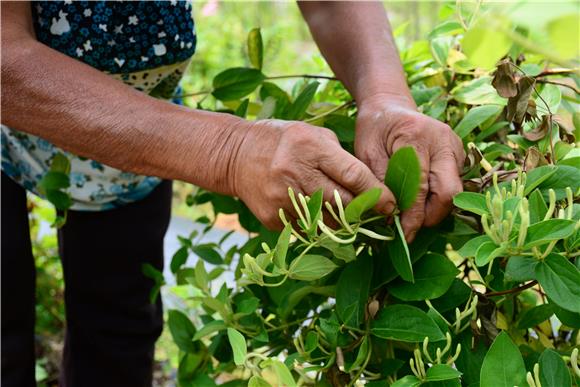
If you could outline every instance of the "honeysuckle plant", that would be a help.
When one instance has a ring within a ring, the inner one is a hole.
[[[241,200],[193,188],[188,204],[212,203],[214,216],[197,219],[208,225],[202,232],[180,237],[181,247],[170,261],[176,284],[166,290],[182,297],[182,306],[168,311],[167,324],[180,353],[177,381],[180,386],[468,386],[495,387],[506,386],[580,386],[578,359],[580,319],[580,139],[578,35],[577,9],[538,17],[532,12],[522,17],[516,6],[475,3],[441,6],[440,23],[425,39],[400,46],[401,58],[411,91],[420,111],[449,124],[463,141],[467,155],[463,172],[464,192],[455,196],[453,213],[439,226],[420,230],[412,244],[405,243],[397,213],[390,222],[373,211],[380,192],[371,190],[344,204],[337,193],[333,204],[323,202],[321,190],[306,197],[288,187],[297,222],[292,224],[281,210],[282,232],[272,232],[263,227]],[[253,119],[272,118],[302,120],[334,130],[345,150],[353,151],[356,105],[344,87],[332,77],[315,75],[266,76],[259,28],[248,35],[248,67],[228,69],[215,76],[212,90],[182,94],[187,104]],[[400,212],[415,200],[421,174],[414,149],[407,147],[392,155],[384,181],[396,196]],[[246,243],[225,248],[229,233],[217,243],[203,242],[219,214],[235,214],[248,235]],[[165,278],[150,266],[143,271],[157,283],[151,295],[156,298]],[[46,190],[66,190],[66,183],[45,184]]]

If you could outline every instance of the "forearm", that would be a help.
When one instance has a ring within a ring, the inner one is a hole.
[[[410,106],[415,106],[406,83],[404,74],[393,38],[388,19],[382,3],[378,2],[329,2],[305,1],[298,4],[323,55],[336,75],[344,84],[359,103],[368,96],[387,95]]]
[[[229,115],[192,110],[152,98],[87,65],[70,58],[31,39],[20,39],[17,43],[2,39],[2,123],[14,129],[39,136],[72,153],[99,161],[122,170],[165,178],[184,180],[214,191],[233,194],[230,173],[231,163],[243,139],[247,125],[239,118]]]

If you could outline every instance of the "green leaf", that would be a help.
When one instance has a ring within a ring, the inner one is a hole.
[[[550,253],[544,260],[539,262],[535,269],[536,276],[538,281],[549,297],[562,308],[573,312],[580,313],[580,270],[560,254]]]
[[[417,387],[421,385],[422,381],[415,376],[413,375],[408,375],[399,379],[392,384],[391,387]]]
[[[528,204],[530,216],[530,224],[534,224],[539,222],[543,220],[548,210],[546,203],[542,196],[541,192],[537,189],[532,192],[532,193],[528,198]]]
[[[580,168],[576,168],[568,165],[559,165],[557,166],[542,166],[534,169],[527,174],[527,179],[525,193],[526,195],[533,191],[537,186],[543,193],[545,198],[547,198],[547,191],[550,187],[555,191],[557,200],[560,200],[566,197],[565,191],[566,187],[571,187],[573,191],[578,189],[580,180]]]
[[[223,264],[223,260],[219,253],[215,251],[211,244],[201,244],[192,247],[191,249],[193,253],[194,253],[207,262],[216,265]]]
[[[435,322],[423,311],[413,306],[401,304],[397,304],[388,306],[382,309],[372,324],[371,329],[372,334],[381,338],[407,342],[423,342],[424,338],[429,337],[430,342],[437,342],[445,339],[443,334]]]
[[[578,47],[580,47],[580,23],[578,19],[577,11],[573,14],[565,15],[551,21],[546,27],[550,41],[552,47],[556,50],[558,55],[565,59],[577,59],[578,51]]]
[[[167,323],[174,342],[183,352],[195,353],[196,348],[193,342],[193,338],[196,332],[195,328],[188,316],[177,310],[169,310]]]
[[[185,245],[176,251],[177,252],[173,255],[170,266],[171,271],[175,274],[181,267],[186,261],[188,257],[188,249]]]
[[[332,130],[337,136],[340,142],[350,143],[354,142],[355,134],[355,122],[354,118],[342,115],[332,114],[324,118],[324,127]]]
[[[560,307],[548,298],[550,302],[554,307],[557,318],[565,325],[572,328],[580,329],[580,313],[575,313],[567,310]]]
[[[311,83],[303,89],[301,93],[297,96],[295,100],[290,106],[288,110],[287,119],[290,120],[302,120],[304,117],[307,109],[313,99],[317,89],[320,83],[316,81]]]
[[[370,347],[370,340],[368,336],[364,336],[364,337],[359,347],[355,360],[346,371],[349,372],[350,370],[354,370],[361,366],[364,362],[368,355]]]
[[[269,364],[270,368],[272,368],[277,377],[278,381],[278,385],[288,387],[295,387],[296,383],[290,371],[286,365],[280,361],[276,359],[268,359],[266,364]]]
[[[572,220],[562,219],[548,219],[534,224],[529,227],[526,235],[524,247],[525,249],[549,243],[549,242],[566,238],[573,234],[575,230],[576,222]]]
[[[551,111],[554,115],[559,109],[562,97],[562,93],[559,87],[555,85],[551,84],[545,84],[540,94],[541,98],[538,96],[536,100],[537,109],[541,112],[547,112],[544,102],[547,104]]]
[[[198,260],[195,267],[194,271],[195,275],[194,280],[194,285],[200,289],[203,290],[208,290],[209,288],[209,277],[204,265],[203,260]]]
[[[469,62],[477,67],[488,70],[492,69],[501,58],[506,55],[513,42],[496,26],[483,19],[468,29],[464,35],[461,45],[464,52],[468,58]]]
[[[489,119],[493,117],[498,115],[502,110],[502,106],[492,105],[485,105],[472,108],[467,113],[459,123],[454,129],[455,132],[459,137],[463,139],[475,129]]]
[[[394,240],[387,244],[387,247],[391,261],[397,273],[406,281],[413,282],[414,280],[413,271],[408,244],[405,239],[399,216],[395,214],[394,219],[397,232]]]
[[[427,370],[426,375],[426,381],[439,381],[455,379],[459,378],[463,374],[450,366],[445,364],[436,364]]]
[[[347,263],[352,261],[356,259],[356,255],[354,247],[352,244],[341,244],[336,242],[329,239],[322,239],[320,242],[320,246],[332,252],[333,257],[342,260]]]
[[[65,189],[69,187],[70,183],[68,174],[62,172],[48,171],[42,178],[39,182],[37,186],[41,192],[46,192],[49,190],[56,190]]]
[[[232,68],[219,73],[213,80],[213,90],[212,94],[217,100],[227,101],[239,99],[244,97],[252,92],[262,83],[265,78],[261,71],[255,69],[245,68]]]
[[[275,84],[268,82],[264,82],[260,90],[260,99],[265,102],[269,96],[275,99],[276,103],[274,112],[273,117],[278,118],[286,118],[286,110],[291,104],[289,95],[283,90]]]
[[[477,251],[481,246],[483,244],[488,242],[492,242],[490,238],[486,235],[482,235],[469,240],[458,250],[458,254],[459,254],[464,258],[475,257]]]
[[[525,256],[514,256],[509,258],[506,267],[505,275],[504,277],[505,281],[509,281],[522,282],[536,279],[535,271],[535,267],[539,261],[535,257]]]
[[[67,156],[66,156],[62,153],[56,153],[53,157],[51,161],[50,167],[50,171],[54,172],[58,172],[69,175],[70,171],[70,162]]]
[[[267,381],[262,378],[258,376],[255,375],[251,377],[248,382],[248,387],[272,387]]]
[[[289,277],[293,279],[307,281],[311,281],[319,279],[325,276],[335,270],[337,266],[330,260],[324,256],[311,254],[307,254],[299,259],[295,259],[291,264],[289,270]]]
[[[71,207],[73,203],[70,195],[64,192],[57,190],[48,190],[46,193],[46,197],[48,201],[54,205],[56,209],[62,211],[66,210]]]
[[[244,336],[240,332],[233,328],[227,328],[227,334],[229,342],[233,352],[234,362],[238,366],[244,364],[247,353],[247,347],[246,342]]]
[[[276,246],[274,253],[274,262],[277,267],[281,269],[287,269],[286,260],[286,256],[291,235],[292,230],[292,226],[288,223],[284,228],[279,237]]]
[[[453,204],[457,207],[464,210],[480,215],[487,214],[488,212],[485,195],[479,193],[469,192],[461,192],[456,195],[453,199]]]
[[[517,346],[511,340],[507,333],[501,332],[494,341],[485,357],[481,370],[480,383],[480,387],[511,387],[525,385],[526,371],[522,356]]]
[[[254,68],[261,70],[263,62],[263,45],[261,33],[259,28],[254,28],[249,32],[247,40],[248,55],[251,63]]]
[[[543,185],[544,181],[548,179],[557,172],[557,167],[548,165],[539,167],[527,172],[526,186],[525,187],[524,194],[527,195],[538,187]]]
[[[464,30],[460,23],[454,20],[447,20],[440,24],[435,27],[428,35],[429,39],[439,36],[446,35],[454,35],[460,33]]]
[[[308,210],[312,223],[313,223],[310,232],[316,231],[317,226],[317,222],[321,216],[322,205],[323,199],[323,191],[324,190],[320,189],[313,193],[307,203]]]
[[[373,270],[372,257],[368,256],[363,256],[347,265],[342,272],[338,280],[336,290],[336,312],[342,322],[348,326],[358,328],[364,319],[364,314],[368,299]]]
[[[249,99],[244,99],[236,109],[234,114],[239,117],[244,118],[246,117],[247,112],[249,104]]]
[[[557,352],[551,349],[545,349],[539,358],[540,376],[540,381],[543,386],[571,387],[572,383],[568,369],[565,362]]]
[[[226,325],[223,320],[214,320],[204,325],[201,329],[196,332],[192,339],[194,341],[200,340],[202,338],[211,334],[212,333],[220,331],[226,329]]]
[[[555,312],[553,304],[543,304],[534,307],[524,312],[520,318],[518,324],[518,329],[524,329],[531,328],[545,321],[551,317]]]
[[[505,249],[503,247],[499,247],[493,242],[484,242],[477,250],[475,256],[475,262],[479,267],[486,265],[492,261],[496,258],[503,255],[505,253]]]
[[[487,76],[476,78],[470,81],[461,83],[452,89],[450,93],[456,101],[467,104],[472,105],[497,104],[504,106],[507,104],[507,99],[499,96],[491,84],[491,77]]]
[[[449,37],[437,37],[430,40],[430,48],[432,55],[435,60],[437,64],[443,68],[447,68],[447,60],[449,53],[451,47],[453,42],[453,38]]]
[[[415,149],[411,146],[400,147],[390,158],[385,178],[385,183],[393,193],[397,200],[397,204],[400,211],[404,211],[410,208],[415,201],[420,188],[421,178],[421,166]]]
[[[352,223],[360,221],[362,215],[367,211],[373,208],[378,202],[380,198],[382,189],[375,187],[357,196],[346,206],[345,211],[345,215],[347,222]]]
[[[429,253],[422,258],[414,267],[414,283],[407,282],[399,279],[390,288],[390,293],[399,299],[405,301],[420,301],[439,297],[446,292],[459,272],[453,263],[447,258],[439,254]]]

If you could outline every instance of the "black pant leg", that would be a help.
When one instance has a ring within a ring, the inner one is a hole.
[[[60,253],[64,270],[67,325],[61,382],[64,387],[88,387],[92,386],[125,387],[151,386],[152,381],[152,371],[155,342],[162,331],[163,321],[161,299],[152,305],[148,296],[154,282],[142,274],[142,264],[148,263],[161,270],[163,266],[163,239],[170,219],[172,183],[164,180],[152,193],[142,200],[114,210],[95,212],[70,211],[65,225],[59,232]]]
[[[31,244],[25,190],[2,172],[1,183],[1,336],[1,387],[22,387],[35,386],[35,363],[34,340],[35,308],[35,267]]]

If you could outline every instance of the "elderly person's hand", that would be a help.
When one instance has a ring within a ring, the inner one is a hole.
[[[382,188],[382,195],[375,209],[386,215],[391,214],[395,206],[394,197],[381,180],[377,178],[365,164],[341,148],[336,136],[332,131],[300,122],[269,120],[262,120],[252,124],[232,163],[232,177],[234,194],[242,199],[252,211],[267,227],[275,229],[282,225],[278,217],[278,209],[282,208],[292,217],[293,213],[288,195],[288,187],[309,195],[322,187],[324,200],[333,202],[333,190],[338,190],[343,201],[348,202],[355,196],[374,187]]]
[[[402,224],[408,240],[412,240],[420,226],[433,226],[442,220],[451,210],[453,196],[462,190],[462,184],[459,176],[464,160],[464,152],[462,142],[449,126],[430,117],[417,112],[413,103],[404,98],[398,100],[392,96],[379,94],[361,101],[356,126],[355,153],[373,172],[379,178],[384,176],[390,156],[399,148],[410,145],[416,149],[420,160],[422,171],[421,189],[414,205],[402,214]]]

